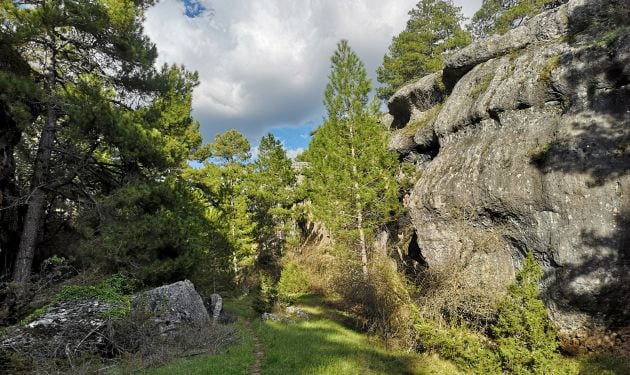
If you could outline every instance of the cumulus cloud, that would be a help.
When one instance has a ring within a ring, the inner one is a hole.
[[[215,133],[234,127],[253,140],[259,138],[269,127],[297,126],[309,121],[320,122],[322,114],[322,96],[330,66],[329,58],[340,38],[346,39],[362,59],[372,76],[393,36],[402,30],[408,17],[407,13],[418,0],[382,1],[378,0],[195,0],[195,9],[206,9],[202,12],[191,12],[191,0],[162,0],[147,12],[145,27],[147,34],[156,43],[159,53],[159,63],[177,63],[199,72],[200,84],[194,95],[194,115],[200,120],[206,141],[212,139]]]

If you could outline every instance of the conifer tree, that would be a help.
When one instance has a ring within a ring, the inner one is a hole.
[[[469,44],[471,40],[470,35],[460,26],[464,18],[461,12],[461,8],[456,6],[449,0],[421,0],[409,13],[410,17],[404,31],[394,37],[387,53],[384,57],[383,64],[377,70],[377,80],[385,85],[377,89],[379,98],[386,100],[399,88],[405,84],[442,69],[445,57],[450,53]]]
[[[345,40],[341,40],[331,60],[332,65],[324,100],[327,115],[321,127],[317,129],[302,159],[310,164],[305,171],[310,198],[315,216],[327,227],[338,240],[344,240],[359,250],[364,278],[368,278],[368,243],[373,229],[393,219],[399,208],[396,183],[393,176],[397,161],[396,156],[387,150],[386,143],[387,132],[375,118],[377,103],[368,103],[371,84],[363,64]]]
[[[131,179],[163,176],[173,169],[181,168],[201,142],[197,124],[190,116],[190,93],[196,82],[196,75],[179,68],[164,68],[159,73],[153,66],[157,51],[142,31],[143,13],[153,0],[51,0],[47,1],[2,1],[2,10],[10,27],[16,51],[29,65],[33,79],[41,92],[38,111],[25,131],[38,140],[34,155],[29,156],[34,161],[28,169],[30,175],[24,223],[13,273],[13,281],[28,282],[39,236],[47,216],[52,211],[46,209],[55,197],[62,196],[65,200],[78,202],[91,201],[95,192],[112,190]]]
[[[502,34],[515,27],[519,26],[526,20],[537,14],[560,5],[567,2],[567,0],[483,0],[481,8],[475,13],[471,21],[470,29],[475,38],[482,38],[494,33]]]
[[[524,261],[522,269],[517,273],[516,282],[508,287],[508,294],[500,304],[497,321],[492,330],[497,339],[499,355],[505,370],[515,374],[548,374],[552,372],[552,363],[557,346],[556,333],[548,316],[544,305],[539,295],[539,284],[543,275],[543,271],[530,251]]]
[[[252,201],[252,206],[254,218],[257,225],[255,233],[263,261],[275,262],[279,257],[286,240],[286,235],[292,222],[291,218],[292,212],[291,208],[295,199],[295,190],[296,176],[291,160],[287,155],[280,141],[270,133],[262,137],[259,146],[259,152],[257,160],[253,163],[253,173],[250,179],[252,185],[249,191]]]
[[[251,156],[249,142],[241,133],[234,129],[230,129],[224,133],[216,135],[214,141],[210,146],[211,158],[205,162],[202,168],[186,171],[185,177],[199,187],[206,194],[206,198],[217,210],[225,225],[225,235],[230,245],[230,264],[233,276],[233,281],[237,284],[242,281],[248,268],[254,264],[256,256],[256,248],[253,233],[256,226],[251,217],[250,208],[251,203],[247,190],[248,177],[251,173],[251,166],[247,163]]]

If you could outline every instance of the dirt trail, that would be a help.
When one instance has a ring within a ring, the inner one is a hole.
[[[245,322],[245,326],[252,338],[254,345],[255,361],[250,370],[250,375],[261,375],[261,369],[262,363],[264,356],[264,350],[262,345],[260,339],[252,327],[250,322],[246,320]]]

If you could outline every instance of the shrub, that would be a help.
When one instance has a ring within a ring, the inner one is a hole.
[[[256,296],[253,302],[253,307],[256,312],[261,313],[267,312],[271,311],[274,305],[277,300],[277,289],[274,281],[272,277],[261,273],[259,283],[259,287]]]
[[[544,304],[540,298],[538,285],[543,275],[542,269],[530,252],[524,261],[522,270],[517,273],[516,282],[508,287],[508,294],[500,304],[497,321],[492,330],[498,345],[498,352],[504,369],[515,374],[547,374],[552,373],[558,344],[556,338],[556,333],[548,317]]]
[[[289,303],[290,304],[295,302],[300,297],[308,293],[309,291],[309,284],[305,271],[293,261],[287,261],[284,266],[281,273],[277,288],[278,298],[281,302]]]
[[[442,357],[452,361],[463,371],[474,374],[497,374],[501,373],[500,361],[498,355],[494,352],[490,342],[481,335],[471,330],[465,326],[458,326],[442,328],[435,323],[427,320],[416,323],[415,327],[419,349],[423,351],[429,351],[437,353]]]

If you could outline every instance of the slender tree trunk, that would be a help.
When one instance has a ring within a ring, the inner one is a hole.
[[[0,106],[0,277],[9,276],[17,253],[17,243],[19,240],[19,233],[20,219],[18,209],[18,200],[19,196],[15,178],[15,167],[14,148],[19,142],[21,134],[15,123],[11,118],[6,108]]]
[[[48,176],[52,147],[56,128],[57,116],[54,100],[52,99],[56,82],[55,70],[53,66],[48,75],[47,90],[50,96],[50,101],[47,105],[46,114],[46,118],[40,140],[31,183],[31,193],[28,202],[28,207],[16,260],[13,272],[13,282],[28,282],[30,277],[32,264],[37,244],[38,234],[41,228],[45,208],[47,200],[47,195],[44,189]]]
[[[352,161],[352,170],[354,178],[354,182],[356,205],[357,228],[359,233],[359,237],[361,260],[363,276],[366,281],[368,280],[368,264],[367,247],[363,225],[363,208],[361,202],[361,196],[359,190],[360,187],[358,183],[358,172],[355,147],[354,146],[354,130],[352,122],[351,120],[349,123],[351,153]]]

